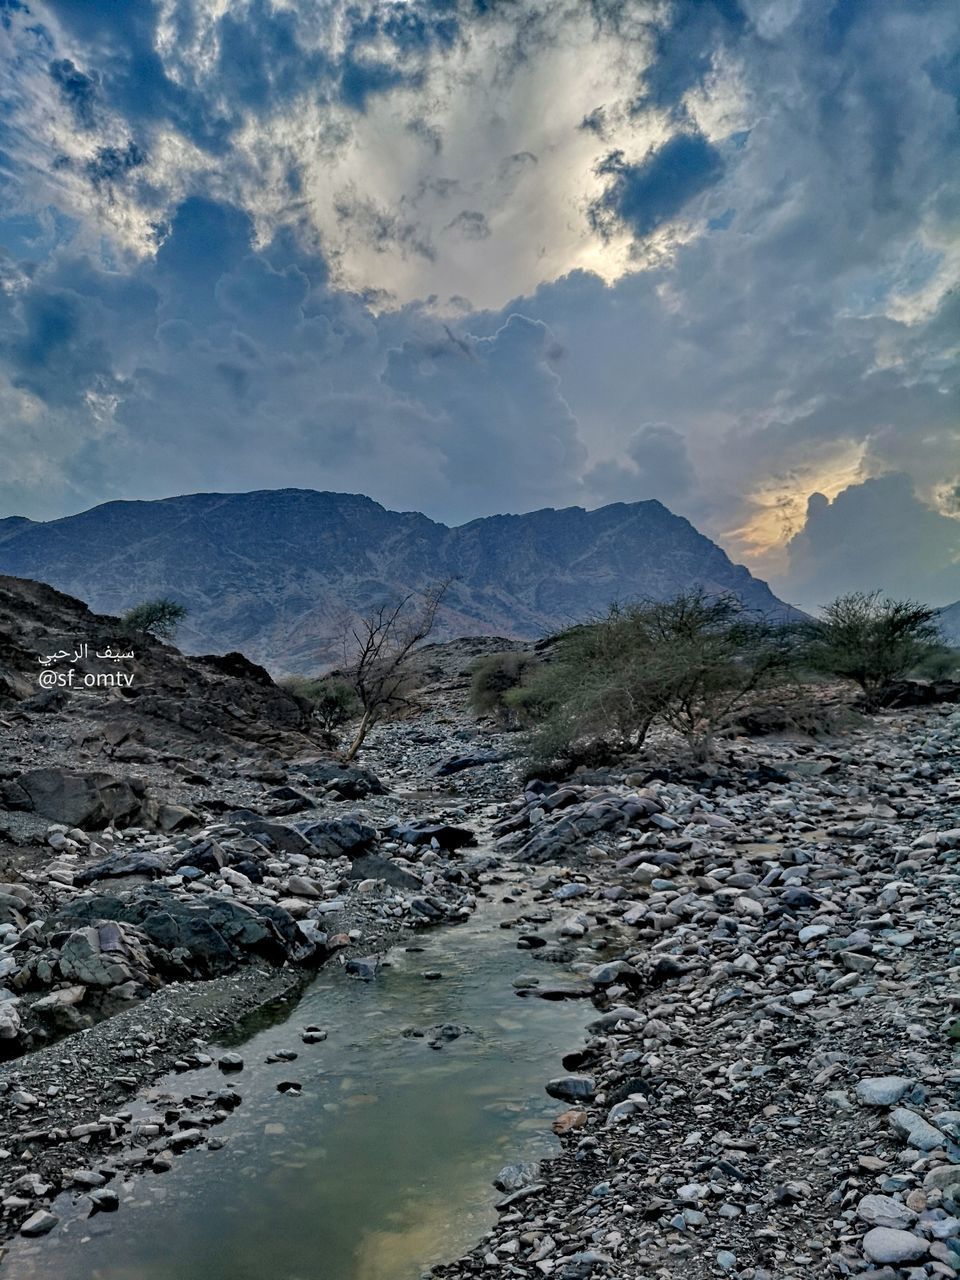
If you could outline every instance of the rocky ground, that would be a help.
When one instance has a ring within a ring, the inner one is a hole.
[[[960,712],[953,706],[900,711],[856,724],[834,739],[738,738],[721,746],[716,765],[694,772],[665,743],[614,768],[521,787],[516,737],[474,724],[464,707],[467,668],[487,642],[427,648],[420,659],[425,715],[374,731],[359,770],[342,770],[318,746],[296,708],[280,701],[280,732],[250,674],[217,673],[194,712],[215,704],[209,729],[124,699],[122,720],[131,733],[118,744],[113,701],[73,696],[38,706],[19,687],[0,711],[4,748],[0,850],[0,1035],[9,1060],[0,1067],[0,1228],[39,1235],[57,1226],[48,1206],[63,1186],[90,1199],[92,1210],[116,1207],[112,1180],[140,1169],[165,1170],[189,1146],[217,1146],[216,1123],[235,1104],[225,1061],[223,1088],[143,1122],[137,1095],[167,1070],[207,1061],[209,1045],[267,1000],[292,1000],[318,964],[343,965],[368,978],[393,939],[469,916],[492,879],[517,877],[538,888],[511,924],[545,995],[580,995],[551,980],[551,962],[571,963],[593,994],[585,1043],[543,1070],[563,1148],[555,1161],[503,1170],[498,1225],[469,1257],[433,1270],[436,1277],[762,1277],[856,1275],[879,1280],[960,1273],[960,915]],[[250,713],[243,732],[224,731],[227,704]],[[624,942],[597,965],[598,942],[613,935]],[[548,921],[560,944],[539,935]]]
[[[572,785],[531,785],[500,822],[499,856],[565,865],[570,873],[550,895],[570,913],[564,928],[574,952],[615,923],[633,939],[620,956],[596,966],[583,957],[597,1010],[584,1045],[566,1057],[546,1089],[568,1105],[554,1123],[565,1150],[553,1164],[506,1172],[499,1225],[469,1257],[432,1273],[446,1278],[476,1276],[763,1277],[857,1275],[870,1280],[956,1275],[960,1267],[960,913],[960,712],[944,709],[882,716],[838,740],[734,742],[723,763],[698,776],[647,766],[575,779]],[[521,945],[537,947],[535,931]]]

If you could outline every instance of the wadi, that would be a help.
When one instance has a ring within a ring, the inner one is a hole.
[[[364,1276],[775,1276],[912,1274],[916,1265],[949,1267],[960,1185],[957,1109],[960,682],[945,673],[957,660],[921,618],[870,596],[840,603],[846,646],[856,619],[873,648],[914,635],[915,651],[859,685],[843,674],[830,623],[760,622],[737,601],[696,592],[623,610],[534,643],[491,636],[430,642],[440,595],[357,620],[355,659],[330,675],[280,682],[240,654],[198,657],[39,583],[0,577],[4,758],[0,789],[0,1046],[3,1270],[14,1276],[152,1273],[224,1277],[279,1265],[285,1274]],[[73,684],[38,689],[37,673],[56,664],[79,662]],[[106,660],[129,684],[88,684],[84,677]],[[937,679],[904,670],[935,655]]]
[[[0,1280],[960,1280],[960,248],[960,5],[929,0],[0,0]]]

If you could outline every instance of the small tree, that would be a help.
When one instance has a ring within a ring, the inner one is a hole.
[[[344,758],[348,761],[354,759],[373,725],[410,705],[410,678],[409,659],[412,652],[432,631],[440,604],[449,585],[448,580],[426,591],[419,607],[413,607],[414,593],[410,593],[393,606],[384,605],[359,620],[350,630],[351,649],[342,674],[354,691],[362,710],[358,728]]]
[[[185,606],[169,598],[162,597],[155,600],[144,602],[132,608],[123,615],[121,620],[125,630],[129,633],[149,634],[163,641],[171,641],[178,626],[187,615],[188,611]]]
[[[331,741],[336,741],[336,731],[360,712],[360,702],[351,684],[344,678],[337,676],[328,676],[317,678],[294,676],[281,681],[285,689],[308,702],[325,738]]]
[[[710,756],[717,732],[727,726],[738,711],[751,702],[759,691],[784,680],[795,659],[790,633],[746,614],[738,597],[727,592],[712,596],[698,590],[680,594],[672,600],[646,606],[643,612],[649,647],[646,663],[646,678],[661,696],[654,715],[685,738],[695,760],[704,761]]]
[[[937,650],[940,639],[935,610],[911,600],[892,600],[875,591],[871,593],[854,592],[840,596],[822,608],[822,618],[808,627],[805,659],[815,670],[854,681],[862,690],[864,707],[871,712],[881,709],[891,696],[894,683],[905,676]]]
[[[708,758],[716,735],[760,689],[784,678],[792,658],[788,634],[747,616],[738,597],[691,591],[664,602],[646,601],[624,607],[614,606],[606,618],[573,629],[560,639],[557,659],[545,667],[524,697],[528,711],[540,719],[531,744],[538,755],[578,754],[586,744],[606,744],[613,748],[641,746],[654,722],[663,724],[684,736],[695,759]],[[523,694],[507,693],[508,703]]]

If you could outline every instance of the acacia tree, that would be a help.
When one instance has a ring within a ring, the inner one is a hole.
[[[440,604],[449,585],[449,579],[427,590],[418,606],[414,605],[416,594],[411,592],[394,605],[382,605],[350,627],[347,646],[351,651],[342,674],[355,691],[362,713],[355,735],[344,756],[347,761],[354,759],[371,728],[379,721],[410,705],[410,680],[409,659],[412,652],[432,631]]]
[[[575,628],[561,639],[558,658],[534,682],[526,701],[534,717],[541,719],[533,740],[534,751],[543,758],[565,753],[578,744],[603,742],[613,749],[641,746],[652,724],[663,724],[684,737],[695,760],[708,759],[716,735],[760,690],[786,678],[793,659],[791,640],[786,632],[747,615],[739,598],[731,594],[710,595],[695,589],[665,601],[645,601],[611,609],[607,618]]]
[[[695,760],[702,761],[710,757],[715,736],[760,690],[785,679],[795,660],[790,632],[747,614],[739,598],[730,592],[712,596],[698,590],[678,594],[673,600],[644,605],[643,619],[647,637],[646,678],[659,695],[656,717],[685,738]]]
[[[185,606],[167,597],[163,597],[150,601],[144,602],[132,608],[124,614],[121,620],[125,630],[129,633],[150,634],[164,641],[168,641],[172,639],[180,622],[187,616],[188,611]]]
[[[815,670],[852,680],[861,688],[867,711],[877,711],[887,702],[895,682],[904,677],[922,660],[937,650],[940,637],[935,610],[911,600],[895,600],[884,597],[879,590],[871,593],[855,592],[839,596],[822,608],[822,618],[809,626],[806,659]]]

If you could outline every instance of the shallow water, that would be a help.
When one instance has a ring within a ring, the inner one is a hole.
[[[244,1098],[229,1120],[209,1132],[228,1141],[220,1151],[195,1151],[178,1156],[171,1171],[112,1183],[122,1198],[118,1213],[84,1217],[89,1202],[64,1194],[54,1207],[62,1222],[42,1241],[16,1241],[0,1273],[22,1280],[341,1280],[417,1280],[431,1263],[455,1257],[495,1221],[493,1177],[504,1164],[539,1158],[556,1150],[548,1119],[561,1108],[544,1093],[544,1081],[560,1071],[560,1055],[580,1045],[591,1003],[518,998],[510,980],[522,974],[536,975],[544,985],[569,975],[516,949],[516,932],[498,926],[524,909],[521,903],[488,902],[467,925],[410,937],[419,952],[395,949],[377,980],[368,983],[323,970],[286,1019],[256,1031],[241,1047],[245,1069],[226,1077],[214,1068],[170,1076],[151,1096],[166,1092],[181,1097],[229,1082]],[[436,1050],[402,1031],[446,1023],[466,1024],[472,1031]],[[300,1042],[300,1030],[311,1023],[328,1029],[328,1040],[310,1047]],[[263,1058],[281,1048],[297,1051],[297,1061],[266,1066]],[[277,1092],[279,1081],[299,1081],[304,1093],[297,1098]],[[441,970],[442,980],[424,980],[428,969]]]

